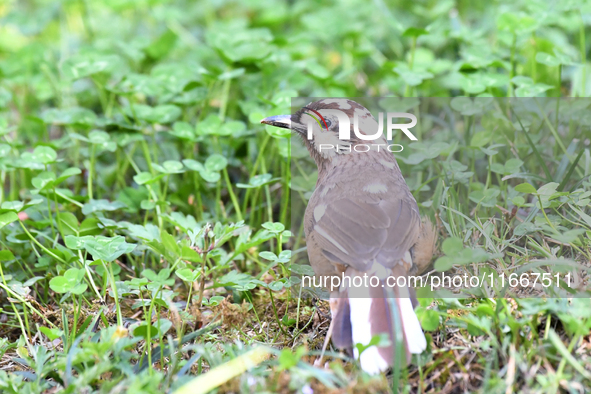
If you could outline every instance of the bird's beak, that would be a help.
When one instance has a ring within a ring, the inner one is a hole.
[[[273,126],[287,129],[291,129],[291,115],[275,115],[277,116],[272,116],[262,119],[261,122],[263,124],[267,124]]]

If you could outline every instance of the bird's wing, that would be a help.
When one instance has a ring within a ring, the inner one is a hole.
[[[322,253],[323,257],[331,262],[352,267],[359,271],[366,272],[376,262],[387,268],[392,268],[405,254],[415,242],[418,234],[420,218],[416,202],[408,190],[406,184],[400,182],[400,178],[372,176],[368,177],[360,176],[355,179],[349,179],[345,182],[327,185],[320,190],[315,191],[311,201],[307,230],[308,236],[314,239],[318,248],[317,253]]]

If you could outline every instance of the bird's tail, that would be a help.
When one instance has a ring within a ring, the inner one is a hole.
[[[393,365],[394,360],[398,359],[395,354],[396,345],[396,330],[401,328],[406,361],[410,361],[410,355],[414,353],[420,354],[427,348],[426,340],[417,317],[414,311],[416,300],[413,290],[406,287],[399,287],[387,288],[385,281],[381,280],[378,286],[363,286],[341,287],[339,294],[333,293],[331,299],[331,310],[333,318],[332,340],[336,348],[347,349],[359,358],[362,369],[372,375],[386,370]],[[380,334],[385,334],[389,341],[387,345],[380,344],[371,346],[362,351],[361,356],[355,344],[369,345],[373,337]],[[350,267],[345,271],[345,276],[363,278],[363,274]],[[393,277],[403,272],[393,272]],[[400,320],[395,319],[394,311]],[[394,321],[399,320],[399,325]],[[396,311],[391,310],[396,307]]]

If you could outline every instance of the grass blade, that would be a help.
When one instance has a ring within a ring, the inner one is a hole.
[[[591,375],[572,355],[565,346],[562,341],[558,335],[554,330],[549,330],[549,339],[556,349],[569,364],[578,372],[587,379],[591,379]]]
[[[564,187],[571,177],[577,165],[585,150],[584,149],[579,152],[579,153],[572,164],[571,165],[568,171],[561,182],[557,188],[557,191],[563,191]],[[568,157],[565,153],[563,160],[565,157],[568,161]]]
[[[528,131],[526,131],[520,120],[520,119],[516,112],[515,115],[520,125],[520,126],[524,133],[536,157],[546,176],[546,180],[548,181],[552,180],[552,177],[549,170],[532,140],[530,136],[529,135]]]
[[[179,340],[174,341],[174,345],[173,348],[177,348],[181,345],[194,339],[220,326],[220,324],[210,324],[202,328],[182,337],[182,339],[179,344]],[[162,349],[164,345],[161,344],[154,349],[152,353],[152,359],[155,362],[160,359],[161,351],[163,353],[163,357],[166,357],[170,355],[170,350],[166,345],[163,352]],[[134,368],[134,372],[138,373],[148,367],[148,363],[145,361],[140,361]]]
[[[271,352],[267,347],[262,346],[253,349],[217,367],[185,384],[175,391],[175,394],[204,394],[218,387],[233,378],[242,374],[247,370],[252,368],[267,359]]]
[[[567,170],[567,167],[570,161],[569,157],[575,154],[575,149],[577,145],[578,141],[571,141],[571,142],[562,157],[554,176],[554,181],[560,180],[565,174]]]
[[[180,377],[184,376],[190,369],[194,363],[198,361],[202,356],[201,352],[196,352],[191,358],[181,369],[177,374],[177,379]]]

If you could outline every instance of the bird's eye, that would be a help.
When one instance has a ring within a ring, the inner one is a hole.
[[[329,119],[325,119],[327,129],[328,128],[330,128],[332,124],[330,120]]]

